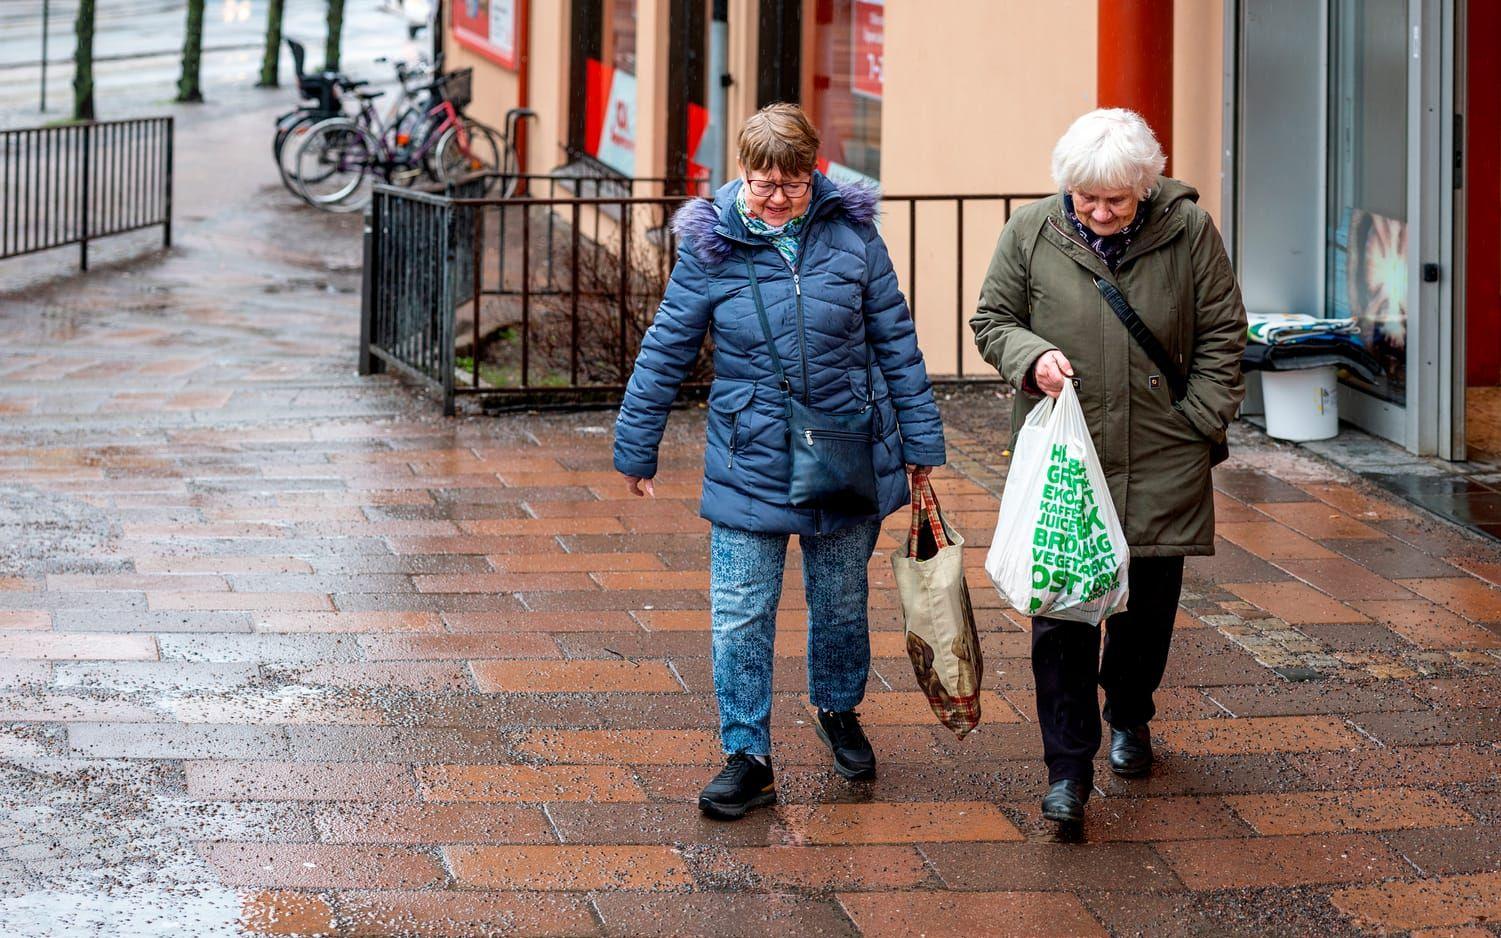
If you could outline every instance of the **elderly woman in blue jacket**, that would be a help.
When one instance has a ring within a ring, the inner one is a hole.
[[[874,777],[876,759],[855,712],[865,693],[870,661],[867,570],[883,518],[909,502],[908,473],[920,477],[946,460],[941,423],[910,316],[885,245],[873,224],[879,195],[867,186],[837,185],[815,170],[820,139],[802,110],[791,104],[773,104],[748,119],[738,137],[741,177],[722,187],[714,199],[689,202],[673,218],[680,248],[669,286],[642,344],[617,421],[614,462],[633,495],[650,494],[668,411],[706,333],[713,331],[715,379],[710,390],[701,515],[712,523],[710,549],[712,653],[725,765],[702,792],[698,806],[710,816],[731,820],[775,800],[770,728],[774,628],[790,534],[800,536],[808,614],[807,678],[819,736],[831,750],[836,771],[850,780]],[[789,496],[791,466],[787,395],[835,415],[874,408],[871,439],[876,511],[852,514],[837,508],[794,507]]]

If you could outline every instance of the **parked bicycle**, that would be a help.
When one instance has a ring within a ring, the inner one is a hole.
[[[371,104],[382,92],[356,91],[361,103],[356,117],[332,117],[311,128],[297,151],[292,176],[298,192],[309,203],[329,211],[358,211],[368,203],[371,187],[377,180],[400,185],[413,185],[425,180],[442,186],[468,178],[482,176],[485,194],[490,195],[499,187],[502,197],[515,192],[517,159],[513,145],[514,123],[532,112],[514,112],[508,115],[508,133],[502,134],[462,113],[471,98],[472,69],[462,69],[443,76],[425,88],[434,102],[421,121],[407,128],[385,125]]]
[[[330,118],[351,116],[345,105],[350,93],[359,96],[369,83],[362,80],[353,80],[338,72],[326,71],[311,75],[304,71],[305,49],[301,43],[287,39],[296,70],[299,91],[305,102],[302,106],[278,118],[273,141],[273,153],[283,185],[299,198],[303,198],[296,180],[295,157],[302,142],[313,127]],[[431,104],[421,92],[430,84],[433,67],[423,60],[412,66],[398,60],[393,65],[400,90],[383,120],[383,125],[395,128],[398,134],[411,134],[416,126],[425,119]],[[375,62],[386,63],[387,59],[381,56]]]

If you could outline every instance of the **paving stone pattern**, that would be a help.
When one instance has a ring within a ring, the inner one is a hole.
[[[706,526],[695,514],[703,411],[680,411],[669,428],[656,500],[631,500],[610,467],[610,414],[434,417],[434,405],[388,377],[355,377],[357,222],[292,209],[257,163],[214,211],[186,153],[181,249],[0,298],[0,805],[0,918],[19,934],[50,917],[59,934],[86,933],[84,910],[110,910],[120,934],[187,920],[193,934],[469,935],[1354,934],[1491,935],[1501,917],[1501,551],[1328,467],[1238,429],[1236,458],[1215,473],[1221,552],[1191,561],[1155,732],[1162,760],[1150,778],[1125,782],[1102,770],[1080,843],[1058,843],[1037,813],[1043,778],[1024,618],[1006,609],[981,569],[1005,472],[1006,402],[985,388],[943,402],[955,458],[934,484],[971,549],[966,558],[986,658],[984,723],[962,743],[936,724],[910,674],[889,561],[908,519],[890,518],[871,566],[874,667],[863,712],[882,763],[878,781],[852,786],[834,774],[812,728],[804,693],[806,618],[794,548],[779,625],[774,729],[781,804],[730,826],[701,819],[691,800],[718,762],[708,636]],[[250,133],[259,123],[215,116],[222,130]]]

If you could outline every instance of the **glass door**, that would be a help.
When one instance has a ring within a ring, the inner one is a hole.
[[[1441,382],[1441,341],[1451,310],[1440,282],[1450,251],[1444,225],[1452,212],[1452,199],[1443,185],[1446,123],[1438,119],[1447,88],[1452,88],[1452,67],[1445,62],[1445,9],[1453,0],[1329,0],[1325,278],[1324,314],[1329,317],[1353,317],[1381,372],[1373,382],[1347,375],[1340,400],[1342,418],[1419,453],[1438,453],[1440,410],[1448,397],[1447,382]]]

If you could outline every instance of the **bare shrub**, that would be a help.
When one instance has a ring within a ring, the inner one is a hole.
[[[627,382],[643,337],[653,321],[670,278],[676,245],[664,224],[644,234],[634,229],[624,256],[619,242],[602,243],[580,234],[576,257],[567,221],[553,218],[553,259],[543,275],[539,264],[535,268],[527,334],[527,378],[530,385],[620,386]],[[492,334],[484,355],[489,360],[519,366],[522,336],[519,321],[515,328]],[[685,383],[702,383],[712,376],[712,348],[706,340],[690,366]],[[669,212],[650,207],[665,222]]]

